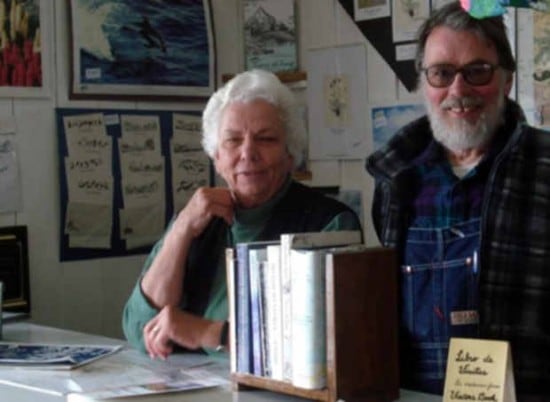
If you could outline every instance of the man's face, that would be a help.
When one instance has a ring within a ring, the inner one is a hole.
[[[422,88],[430,121],[435,138],[447,148],[454,152],[477,148],[482,148],[489,142],[502,119],[505,99],[509,92],[512,84],[511,74],[500,68],[497,68],[488,84],[476,86],[466,82],[461,73],[456,74],[453,81],[449,86],[442,88],[435,88],[428,83],[424,74],[422,78]],[[493,45],[470,32],[462,31],[455,31],[446,27],[437,27],[431,32],[426,43],[423,66],[424,68],[439,64],[454,65],[457,69],[472,63],[487,63],[493,65],[498,65],[498,56]]]
[[[239,206],[246,208],[256,207],[269,200],[281,187],[292,168],[293,160],[286,148],[286,134],[278,110],[265,100],[255,100],[250,102],[233,102],[226,107],[222,114],[220,125],[218,148],[214,156],[216,170],[224,179],[235,196]]]

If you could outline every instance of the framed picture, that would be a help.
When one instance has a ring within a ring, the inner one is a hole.
[[[313,160],[321,160],[360,159],[371,152],[369,138],[367,137],[368,129],[364,106],[368,104],[367,97],[367,69],[366,48],[363,43],[330,47],[309,49],[307,62],[308,70],[308,120],[309,132],[316,135],[309,135],[309,157]]]
[[[371,128],[373,139],[373,150],[377,150],[386,144],[394,135],[397,131],[407,124],[417,119],[426,114],[426,109],[423,103],[393,102],[390,104],[378,104],[370,106]]]
[[[294,71],[298,69],[297,51],[298,47],[294,0],[242,0],[245,58],[245,69],[259,68],[273,72],[279,72]]]
[[[29,313],[30,311],[30,298],[28,253],[27,230],[27,226],[0,227],[0,254],[2,257],[0,260],[0,280],[3,284],[3,299],[2,303],[3,311]]]
[[[70,5],[71,27],[72,78],[70,99],[92,99],[131,99],[180,100],[184,98],[206,98],[213,93],[215,86],[215,56],[209,0],[163,1],[139,0],[68,0]]]
[[[50,52],[49,29],[51,25],[52,7],[54,3],[47,0],[29,0],[25,1],[13,0],[3,0],[3,12],[0,12],[1,30],[0,34],[2,46],[0,62],[0,97],[46,97],[50,95]]]

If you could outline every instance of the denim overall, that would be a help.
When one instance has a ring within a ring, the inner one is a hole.
[[[412,388],[426,392],[442,394],[443,390],[449,342],[449,337],[478,337],[478,256],[480,219],[473,219],[450,227],[436,228],[411,227],[408,233],[404,259],[406,265],[401,266],[401,358],[402,383],[405,388]]]

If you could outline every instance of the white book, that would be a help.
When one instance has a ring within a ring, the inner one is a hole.
[[[325,296],[325,259],[326,249],[292,249],[290,258],[291,268],[292,331],[292,384],[297,387],[308,389],[320,389],[325,387],[327,378],[326,345],[326,319]]]
[[[290,250],[321,247],[326,247],[355,244],[360,244],[362,240],[360,231],[328,231],[326,232],[311,232],[284,234],[281,235],[281,277],[282,299],[283,347],[283,379],[288,382],[292,381],[292,327],[291,323],[292,313],[290,267]]]
[[[229,332],[229,344],[230,366],[230,371],[233,373],[237,372],[237,352],[236,347],[237,343],[236,332],[236,316],[235,293],[235,278],[236,274],[235,269],[235,252],[233,248],[230,247],[225,249],[226,267],[227,295],[228,295],[228,310]]]
[[[280,252],[280,245],[276,245],[271,245],[267,247],[267,263],[265,269],[265,306],[266,328],[266,347],[270,370],[269,376],[274,379],[283,380],[282,318],[281,301],[282,290],[281,287]]]

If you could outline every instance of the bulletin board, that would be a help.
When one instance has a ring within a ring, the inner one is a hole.
[[[200,186],[209,186],[213,181],[213,169],[210,160],[204,153],[200,144],[200,112],[141,110],[56,108],[56,118],[58,139],[60,208],[60,261],[66,261],[113,257],[148,253],[153,245],[162,235],[166,226],[177,211],[181,209],[190,195]]]

